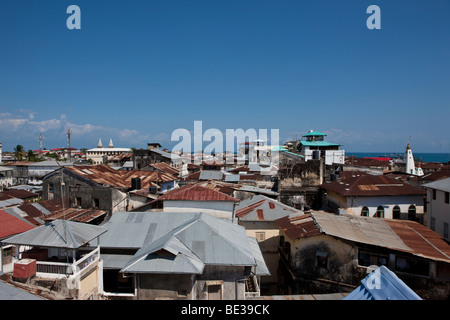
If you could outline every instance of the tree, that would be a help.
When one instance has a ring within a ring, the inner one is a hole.
[[[23,160],[23,156],[24,148],[22,145],[18,145],[14,148],[14,152],[16,160],[20,161]]]

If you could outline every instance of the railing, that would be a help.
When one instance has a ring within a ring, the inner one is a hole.
[[[100,255],[100,251],[98,247],[94,250],[86,255],[81,259],[72,263],[49,262],[45,261],[36,261],[36,271],[40,273],[56,274],[61,275],[73,275],[81,271],[93,262],[99,259]]]
[[[73,269],[72,264],[68,263],[50,262],[37,261],[36,264],[36,271],[39,273],[45,273],[56,274],[69,275],[73,274]]]
[[[99,248],[97,248],[91,252],[83,257],[83,258],[75,262],[73,266],[74,268],[75,273],[77,273],[84,269],[85,268],[93,262],[99,259],[100,257],[100,252]]]

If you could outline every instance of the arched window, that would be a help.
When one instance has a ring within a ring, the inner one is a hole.
[[[382,206],[378,206],[377,209],[375,216],[375,217],[380,218],[384,218],[384,207]]]
[[[415,221],[416,219],[416,209],[415,205],[410,205],[408,211],[408,220],[412,220]]]
[[[393,209],[392,211],[392,215],[393,219],[400,219],[401,215],[401,210],[399,206],[397,204]]]
[[[367,206],[364,206],[361,210],[361,216],[369,216],[369,210]]]

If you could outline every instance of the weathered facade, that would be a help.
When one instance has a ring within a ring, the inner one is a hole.
[[[366,275],[372,265],[384,265],[394,272],[423,299],[448,299],[450,295],[450,246],[433,232],[417,222],[352,216],[341,216],[325,213],[314,213],[301,216],[292,216],[283,218],[276,221],[282,230],[280,234],[280,289],[283,294],[349,292],[353,290]]]

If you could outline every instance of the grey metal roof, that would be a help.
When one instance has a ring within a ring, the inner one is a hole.
[[[11,285],[2,281],[0,281],[0,300],[46,300],[42,298],[29,292]],[[2,274],[0,271],[0,275]]]
[[[270,275],[270,271],[268,269],[263,257],[258,243],[256,239],[252,237],[248,237],[250,244],[251,249],[256,260],[256,267],[254,273],[259,276]]]
[[[6,200],[0,201],[0,208],[4,208],[13,206],[22,204],[24,201],[22,199],[16,198],[11,198]]]
[[[261,188],[253,186],[245,185],[241,185],[243,186],[238,189],[240,191],[252,192],[262,194],[270,195],[274,196],[278,196],[280,194],[278,193],[266,188]]]
[[[200,173],[199,180],[222,180],[224,173],[220,170],[202,170]]]
[[[352,241],[400,250],[412,251],[390,227],[383,219],[348,215],[335,215],[327,213],[312,213],[312,215],[317,222],[322,232],[329,235]]]
[[[105,228],[98,226],[63,220],[55,220],[44,225],[6,239],[2,241],[4,243],[20,245],[38,246],[45,247],[70,248],[75,249],[81,247],[107,231]]]
[[[251,266],[256,267],[261,262],[258,270],[263,273],[267,268],[263,263],[262,254],[258,253],[253,244],[247,236],[244,228],[229,221],[198,212],[117,212],[112,216],[111,220],[103,225],[109,231],[100,237],[101,248],[135,248],[139,249],[131,260],[122,268],[122,272],[137,273],[185,273],[198,274],[203,272],[204,265],[228,265]]]
[[[294,213],[303,214],[303,211],[294,208],[284,204],[278,201],[263,195],[256,195],[251,198],[241,201],[236,207],[235,211],[240,221],[274,221],[285,216],[289,215]]]
[[[441,191],[450,192],[450,178],[447,178],[443,179],[429,183],[423,185],[423,187],[427,188],[436,189]]]

